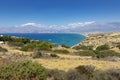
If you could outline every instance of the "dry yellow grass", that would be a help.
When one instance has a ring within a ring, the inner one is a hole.
[[[34,52],[27,52],[21,51],[17,49],[14,48],[16,47],[12,47],[5,44],[6,45],[2,45],[2,47],[7,49],[9,51],[5,53],[10,54],[20,54],[29,55],[33,53]]]
[[[70,69],[74,69],[76,67],[80,65],[92,65],[96,67],[96,70],[106,70],[112,68],[116,69],[119,68],[120,68],[120,62],[118,61],[119,62],[106,61],[96,60],[92,60],[91,57],[84,57],[69,55],[59,54],[57,55],[61,57],[57,59],[35,59],[32,61],[38,61],[36,62],[40,63],[45,67],[49,69],[57,69],[67,71]]]
[[[69,69],[73,69],[78,66],[81,65],[91,65],[95,66],[97,70],[104,70],[112,68],[116,69],[114,68],[119,68],[120,70],[120,62],[118,61],[119,62],[106,61],[96,60],[92,60],[91,57],[83,57],[70,55],[58,54],[57,55],[61,57],[57,59],[41,59],[43,58],[39,59],[34,59],[32,60],[42,64],[43,66],[49,69],[56,69],[54,68],[61,70],[68,71]],[[1,46],[3,47],[7,49],[8,49],[8,53],[18,53],[28,55],[29,55],[33,52],[24,52],[8,46],[7,45],[3,45],[5,46]],[[51,53],[46,53],[49,54]]]
[[[113,68],[115,69],[120,68],[119,64],[120,66],[120,62],[115,62],[105,61],[91,60],[68,60],[54,59],[36,59],[32,61],[38,61],[36,62],[40,63],[45,67],[49,69],[56,69],[54,68],[61,70],[68,71],[69,69],[73,69],[78,66],[81,65],[91,65],[95,66],[97,70],[106,70],[112,68]]]
[[[118,48],[114,48],[110,49],[116,52],[120,53],[120,49]]]

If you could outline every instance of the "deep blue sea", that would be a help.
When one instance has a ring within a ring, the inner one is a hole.
[[[15,36],[18,37],[23,37],[36,40],[45,41],[54,43],[59,45],[64,44],[71,47],[72,46],[79,43],[85,39],[86,37],[80,34],[73,34],[59,33],[61,34],[55,33],[5,33],[3,34],[4,33],[0,34],[1,35]]]

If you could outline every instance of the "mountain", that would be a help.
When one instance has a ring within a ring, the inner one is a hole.
[[[92,21],[90,22],[76,23],[72,23],[65,25],[45,25],[33,23],[27,23],[19,26],[7,27],[0,27],[0,33],[80,33],[95,32],[111,32],[120,31],[120,22],[98,22]]]

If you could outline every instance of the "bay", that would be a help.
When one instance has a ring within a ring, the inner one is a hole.
[[[59,45],[64,44],[70,47],[83,41],[86,37],[84,35],[78,34],[73,34],[69,33],[71,34],[67,33],[5,33],[3,34],[4,33],[0,34],[1,35],[14,36],[19,37],[23,37],[35,40],[37,40],[49,42]]]

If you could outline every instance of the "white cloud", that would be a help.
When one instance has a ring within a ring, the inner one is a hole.
[[[26,23],[21,25],[22,27],[27,26],[38,26],[38,24],[34,23]]]
[[[28,26],[33,27],[38,27],[43,28],[48,27],[46,25],[34,23],[27,23],[23,24],[19,26],[16,27],[30,27]]]
[[[71,23],[67,25],[71,27],[73,27],[71,28],[80,27],[88,26],[95,23],[95,21],[90,21],[92,22],[86,22],[80,23],[82,22],[76,23]]]
[[[29,23],[23,24],[19,26],[16,27],[23,29],[24,31],[24,29],[28,30],[32,32],[33,30],[39,32],[62,32],[60,33],[64,32],[62,33],[67,32],[67,33],[71,32],[69,33],[74,32],[87,32],[98,31],[102,32],[101,31],[105,32],[112,31],[120,31],[120,22],[99,22],[92,21],[88,22],[84,22],[72,23],[65,25],[46,25],[34,23]]]

